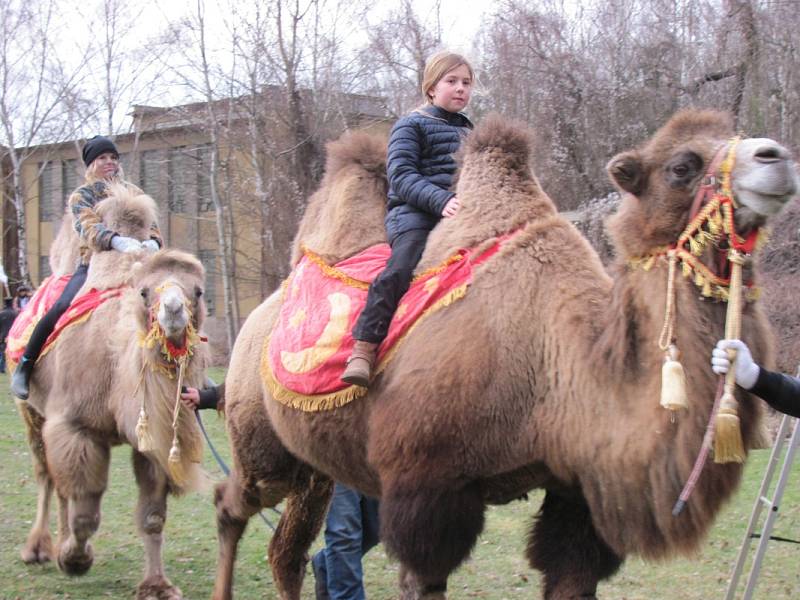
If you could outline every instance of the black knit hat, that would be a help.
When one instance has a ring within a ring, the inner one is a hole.
[[[107,152],[111,152],[118,156],[119,156],[119,152],[113,142],[108,137],[97,135],[87,141],[82,150],[82,158],[84,163],[87,167],[100,155]]]

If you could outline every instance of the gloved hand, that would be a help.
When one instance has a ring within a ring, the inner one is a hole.
[[[111,245],[114,250],[125,253],[141,251],[142,249],[142,243],[136,239],[119,235],[115,235],[111,241]]]
[[[741,387],[747,390],[751,389],[755,384],[758,378],[760,372],[760,368],[753,360],[750,351],[746,344],[739,340],[720,340],[712,352],[712,368],[715,373],[722,374],[727,373],[730,367],[730,360],[728,354],[728,350],[736,350],[735,369],[735,381]]]
[[[142,248],[146,251],[152,253],[157,252],[160,248],[157,242],[153,239],[149,239],[142,242],[141,243]]]

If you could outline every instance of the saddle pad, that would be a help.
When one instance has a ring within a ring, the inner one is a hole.
[[[71,274],[58,277],[48,276],[37,289],[29,302],[16,318],[8,335],[6,354],[8,363],[15,368],[21,357],[36,325],[56,302],[71,278]],[[53,331],[47,339],[39,358],[43,356],[49,351],[60,334],[69,326],[85,321],[97,307],[108,299],[120,296],[123,288],[119,287],[101,291],[92,289],[80,296],[74,298],[68,309],[61,316],[57,322]]]
[[[369,284],[383,269],[390,255],[389,245],[381,244],[332,266],[325,263],[319,256],[307,250],[284,284],[282,303],[277,321],[263,348],[261,366],[262,377],[273,397],[286,405],[306,411],[317,411],[335,408],[364,395],[367,388],[347,384],[339,380],[354,344],[351,332],[365,303]],[[420,319],[464,296],[472,278],[472,264],[465,251],[460,251],[439,266],[417,276],[401,300],[385,340],[379,347],[376,370],[381,371],[391,358],[394,349]]]

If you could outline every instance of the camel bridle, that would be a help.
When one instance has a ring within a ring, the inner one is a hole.
[[[182,403],[180,397],[187,364],[197,344],[206,340],[197,333],[194,324],[194,316],[185,293],[181,292],[184,297],[184,308],[188,313],[188,320],[184,333],[184,341],[181,347],[171,343],[158,319],[161,294],[168,288],[174,286],[181,287],[173,281],[156,288],[157,298],[148,311],[147,333],[139,332],[139,345],[142,349],[142,366],[134,394],[134,399],[144,378],[147,367],[165,375],[170,379],[174,378],[173,372],[177,371],[177,379],[172,422],[173,438],[168,459],[170,475],[177,485],[183,485],[187,477],[182,465],[181,447],[178,432],[178,426]],[[140,452],[153,451],[155,447],[149,428],[145,394],[141,398],[139,415],[136,427],[137,445]],[[157,346],[159,350],[158,355],[160,360],[149,360],[145,352]]]
[[[733,194],[732,177],[739,137],[734,137],[718,148],[703,177],[691,205],[689,222],[673,244],[655,249],[645,256],[630,260],[628,265],[649,270],[658,259],[666,258],[668,262],[664,323],[657,344],[666,354],[662,370],[661,405],[673,412],[688,407],[684,369],[680,363],[674,331],[676,312],[675,272],[679,263],[685,278],[690,276],[705,298],[727,303],[725,338],[740,338],[742,302],[756,300],[758,293],[752,281],[743,282],[742,268],[746,260],[765,238],[762,228],[754,228],[744,238],[736,232],[734,215],[738,206]],[[735,396],[735,352],[730,352],[731,365],[727,374],[719,377],[718,387],[701,448],[691,473],[673,511],[676,516],[682,511],[699,477],[713,442],[715,463],[743,462],[745,457]],[[709,249],[713,250],[716,270],[703,263],[700,258]]]

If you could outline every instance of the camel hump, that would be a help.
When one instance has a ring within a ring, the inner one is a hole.
[[[158,221],[158,209],[154,200],[136,187],[119,184],[109,186],[107,197],[96,205],[96,210],[106,226],[123,235],[143,240],[149,239],[151,226]]]
[[[351,165],[359,166],[369,173],[375,176],[385,178],[386,174],[387,150],[387,136],[382,134],[359,131],[348,131],[339,138],[328,143],[326,147],[327,153],[325,172],[325,178],[331,180],[343,169]]]
[[[463,145],[464,159],[468,162],[470,155],[492,153],[503,159],[507,167],[520,172],[528,172],[534,142],[533,134],[527,125],[521,122],[503,117],[497,113],[491,113],[481,121]]]

